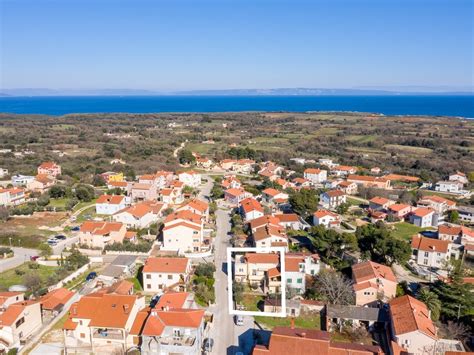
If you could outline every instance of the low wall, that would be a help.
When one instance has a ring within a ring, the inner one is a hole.
[[[82,274],[88,270],[91,264],[90,262],[81,267],[65,278],[57,283],[56,285],[51,286],[48,288],[48,292],[49,292],[55,289],[62,287],[67,283],[75,279]]]
[[[150,254],[150,252],[145,252],[147,253],[142,252],[124,251],[118,251],[108,250],[104,252],[107,255],[130,255],[145,256],[149,256]]]
[[[102,250],[88,249],[82,248],[77,249],[83,254],[86,255],[93,255],[97,256],[98,255],[102,255]]]

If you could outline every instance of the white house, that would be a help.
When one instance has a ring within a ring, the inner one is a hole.
[[[311,255],[307,254],[295,253],[285,254],[285,272],[286,284],[289,289],[293,289],[297,293],[301,294],[305,292],[306,286],[305,280],[307,275],[315,275],[319,273],[321,266],[319,255],[315,254]]]
[[[12,175],[11,181],[14,186],[27,186],[27,185],[35,180],[35,176],[17,175],[13,176]]]
[[[121,195],[102,195],[97,198],[96,204],[96,213],[106,215],[112,215],[123,209],[130,204],[130,200],[128,197]]]
[[[313,225],[318,226],[318,225],[322,225],[326,227],[327,228],[335,227],[339,227],[340,223],[340,216],[337,214],[327,210],[321,209],[313,213]]]
[[[264,210],[260,203],[255,199],[253,198],[247,198],[243,200],[242,200],[240,204],[240,212],[244,218],[245,221],[248,222],[255,219],[263,216],[264,214]]]
[[[422,228],[430,227],[438,225],[437,220],[437,215],[433,209],[424,207],[422,207],[415,209],[410,215],[410,223]]]
[[[162,293],[168,290],[179,290],[180,288],[185,286],[188,280],[191,269],[191,262],[189,258],[175,257],[149,257],[146,261],[142,271],[143,279],[143,287],[145,292]]]
[[[464,173],[457,171],[456,173],[449,175],[449,181],[457,181],[465,185],[469,183],[469,181],[467,177]]]
[[[438,339],[437,331],[430,317],[430,312],[427,306],[422,302],[408,295],[405,295],[391,300],[389,303],[390,319],[390,329],[393,341],[403,348],[404,352],[411,354],[419,355],[433,353]]]
[[[19,205],[25,202],[25,194],[24,189],[20,188],[10,188],[4,189],[0,188],[0,206],[14,206]]]
[[[357,172],[357,168],[355,167],[342,165],[338,165],[338,166],[332,168],[331,171],[332,174],[339,177],[344,177],[349,175],[354,174]]]
[[[460,193],[463,189],[463,183],[462,183],[458,181],[438,181],[435,185],[435,190],[441,192],[456,193]]]
[[[183,182],[186,186],[191,186],[189,187],[195,188],[199,187],[201,184],[201,174],[198,173],[193,171],[188,171],[180,173],[179,172],[178,177],[179,181]]]
[[[248,192],[241,188],[231,188],[224,191],[224,195],[225,201],[233,205],[237,205],[243,200],[252,196],[252,194]]]
[[[276,204],[284,202],[288,200],[288,194],[281,192],[280,191],[273,188],[268,188],[262,191],[262,200],[266,203],[274,203]]]
[[[452,250],[451,245],[449,241],[431,238],[420,236],[413,236],[411,245],[414,252],[414,259],[417,264],[424,267],[434,268],[438,269],[445,268],[446,262],[450,259]]]
[[[330,209],[334,209],[341,205],[341,204],[346,203],[346,195],[343,191],[339,190],[331,190],[320,194],[320,199],[319,203],[323,208]]]
[[[322,183],[327,180],[327,172],[326,170],[311,168],[309,168],[304,171],[304,178],[308,180],[313,184],[318,184]]]
[[[199,252],[203,246],[203,221],[200,215],[194,213],[188,210],[183,210],[171,214],[167,216],[164,223],[164,227],[162,231],[163,235],[163,243],[162,250],[175,251],[181,254],[189,252]]]
[[[161,217],[164,209],[166,209],[166,204],[160,202],[148,201],[144,201],[123,209],[115,213],[112,217],[114,221],[123,223],[128,228],[141,229],[146,228],[153,224],[157,222],[159,217]]]

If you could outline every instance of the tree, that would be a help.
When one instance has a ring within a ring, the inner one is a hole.
[[[23,276],[23,282],[24,286],[31,290],[32,293],[36,295],[39,291],[41,287],[42,284],[41,279],[37,271],[32,271],[30,272],[29,272]]]
[[[300,191],[295,192],[290,195],[289,201],[294,211],[299,214],[306,218],[316,210],[318,205],[318,199],[314,190],[305,189],[301,189]]]
[[[211,193],[211,197],[214,199],[219,199],[223,197],[224,197],[224,191],[220,185],[216,184],[212,187]]]
[[[52,198],[61,198],[65,196],[66,194],[66,187],[61,185],[55,185],[51,187],[49,191],[49,196]]]
[[[106,182],[103,176],[96,174],[93,178],[92,184],[95,186],[105,186],[106,184]]]
[[[459,219],[459,212],[456,210],[450,210],[448,213],[448,221],[451,223],[457,223]]]
[[[232,287],[233,297],[234,301],[238,304],[242,302],[243,300],[243,294],[244,288],[242,284],[238,282],[233,282]]]
[[[474,294],[472,291],[472,285],[468,283],[463,282],[460,274],[456,270],[451,276],[451,283],[446,283],[438,279],[433,285],[431,289],[438,297],[441,303],[441,318],[445,320],[454,320],[472,317],[474,308]]]
[[[8,208],[4,206],[0,206],[0,221],[2,222],[6,222],[8,219],[10,215]]]
[[[448,322],[440,324],[439,329],[440,337],[448,339],[453,339],[463,341],[471,334],[468,327],[462,323],[452,321],[448,321]]]
[[[48,259],[52,254],[52,248],[47,244],[44,243],[40,245],[38,249],[39,251],[40,256],[45,257],[43,258]]]
[[[191,164],[195,162],[196,160],[196,159],[190,150],[186,149],[181,149],[178,154],[178,159],[181,165],[182,164]]]
[[[431,312],[431,318],[433,321],[437,321],[439,319],[440,315],[441,307],[441,303],[437,295],[433,292],[429,291],[429,289],[425,287],[420,290],[417,295],[417,298],[421,301],[426,304],[426,305]]]
[[[199,276],[203,276],[207,278],[212,278],[214,273],[216,269],[214,264],[210,263],[201,263],[197,265],[195,271],[195,275]]]
[[[343,214],[347,213],[348,209],[349,209],[350,205],[349,203],[343,203],[339,205],[336,209],[337,213],[342,215]]]
[[[308,296],[324,301],[330,304],[345,305],[354,304],[354,297],[351,282],[340,273],[332,270],[324,270],[314,277],[314,281],[308,293],[307,291]]]
[[[75,190],[75,194],[77,198],[81,201],[89,202],[90,201],[95,197],[95,193],[93,188],[91,186],[81,184],[83,185],[78,185]]]
[[[357,240],[354,235],[347,233],[339,233],[333,229],[327,229],[321,225],[310,228],[312,229],[309,232],[310,238],[315,248],[321,256],[324,262],[339,269],[340,269],[348,265],[342,261],[342,254],[345,249],[350,251],[358,249]]]

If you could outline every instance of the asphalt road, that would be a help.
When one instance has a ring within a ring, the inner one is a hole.
[[[33,256],[38,255],[38,251],[34,249],[30,249],[18,247],[13,247],[14,255],[12,258],[5,259],[0,261],[0,272],[2,272],[19,266],[25,262],[30,260],[30,257]]]
[[[215,343],[212,354],[219,355],[225,354],[230,355],[234,355],[239,351],[245,354],[250,354],[253,340],[253,335],[251,330],[253,326],[253,317],[248,316],[244,317],[244,326],[235,326],[233,316],[229,315],[227,281],[226,266],[226,255],[229,244],[229,238],[228,233],[231,227],[230,222],[230,211],[219,209],[216,211],[217,219],[217,234],[215,242],[215,265],[216,263],[215,285],[216,304],[210,307],[210,311],[214,313],[213,327],[210,336],[214,339]]]

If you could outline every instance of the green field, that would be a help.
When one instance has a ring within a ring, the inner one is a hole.
[[[15,285],[23,284],[25,275],[29,273],[37,273],[41,279],[42,283],[47,284],[48,277],[54,274],[57,268],[53,266],[47,266],[39,265],[39,269],[31,269],[28,267],[29,263],[25,263],[14,269],[8,270],[4,272],[0,273],[0,290],[6,291],[10,286]]]
[[[295,322],[295,327],[307,329],[321,330],[321,319],[319,314],[315,315],[302,315],[294,318]],[[277,326],[285,326],[287,327],[291,325],[291,317],[287,317],[283,318],[279,317],[268,317],[256,316],[255,321],[259,324],[263,325],[268,328],[272,329]]]
[[[412,236],[422,231],[429,230],[429,228],[421,228],[409,223],[405,222],[402,222],[398,223],[393,226],[394,228],[391,232],[392,235],[398,239],[400,239],[410,241]]]

